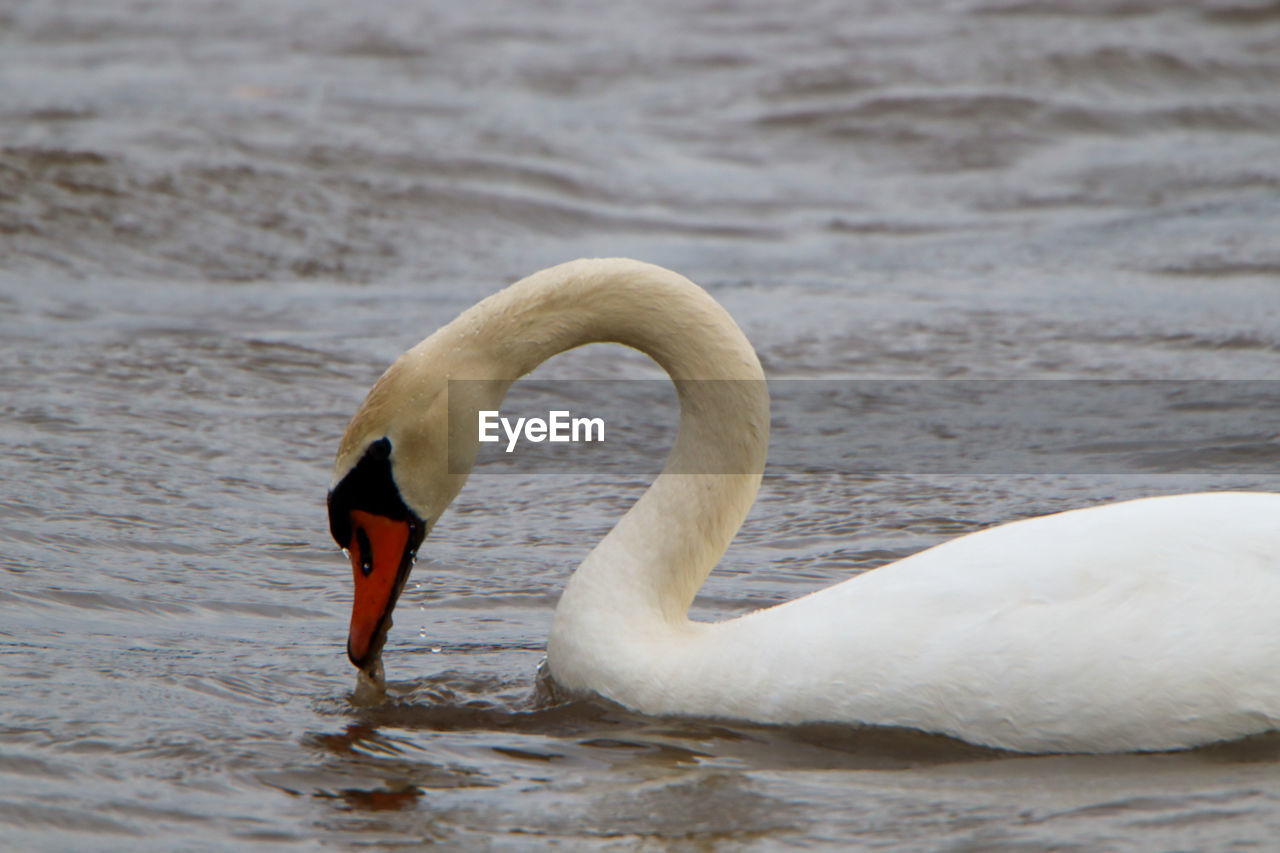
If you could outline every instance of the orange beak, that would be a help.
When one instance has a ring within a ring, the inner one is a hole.
[[[380,652],[391,624],[391,614],[411,567],[413,555],[410,546],[412,535],[410,521],[398,520],[360,510],[350,512],[353,532],[349,548],[355,584],[355,593],[348,640],[348,656],[354,665],[363,669]]]

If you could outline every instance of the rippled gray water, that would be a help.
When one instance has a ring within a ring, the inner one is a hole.
[[[961,850],[1269,848],[1280,835],[1280,742],[1273,736],[1174,756],[1008,757],[913,734],[643,719],[603,705],[538,706],[532,690],[552,607],[566,574],[644,485],[625,471],[478,475],[432,536],[398,611],[386,658],[395,701],[369,710],[348,703],[354,673],[343,656],[351,571],[329,541],[323,503],[333,453],[347,418],[388,360],[483,295],[540,267],[581,255],[633,255],[675,268],[705,285],[740,319],[772,378],[1025,379],[1278,379],[1280,358],[1280,5],[1253,0],[1188,3],[1025,0],[915,3],[540,3],[136,2],[0,3],[0,846],[10,849],[390,848],[431,839],[458,847],[714,848],[825,845]],[[720,617],[789,598],[965,531],[1017,517],[1130,496],[1208,487],[1280,488],[1266,435],[1221,467],[1190,448],[1145,469],[993,473],[773,471],[743,533],[695,606],[698,618]],[[653,377],[643,360],[600,346],[562,358],[541,376]]]

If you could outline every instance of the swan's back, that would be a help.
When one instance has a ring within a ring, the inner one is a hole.
[[[964,536],[803,598],[706,629],[689,654],[710,713],[776,721],[837,720],[917,727],[991,745],[1031,751],[1104,751],[1175,748],[1267,730],[1280,718],[1280,494],[1218,493],[1153,498],[1029,519]]]

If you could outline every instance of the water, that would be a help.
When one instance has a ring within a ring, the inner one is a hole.
[[[532,692],[552,607],[567,572],[644,486],[641,477],[539,474],[476,477],[425,546],[386,651],[393,703],[359,710],[347,701],[354,674],[343,656],[351,571],[327,537],[323,500],[338,436],[368,386],[392,357],[498,285],[571,256],[628,254],[674,267],[708,287],[741,321],[772,377],[1272,379],[1280,372],[1280,13],[1273,2],[999,2],[773,4],[399,3],[9,3],[0,9],[0,661],[0,838],[7,849],[390,848],[431,839],[454,847],[642,849],[845,845],[900,849],[1265,849],[1280,830],[1280,743],[1271,737],[1172,756],[1008,757],[912,734],[644,719],[604,705],[539,705]],[[698,618],[721,617],[792,597],[962,532],[1012,518],[1123,497],[1207,487],[1277,488],[1262,455],[1258,467],[969,475],[772,473],[742,535],[695,605]],[[594,347],[551,364],[542,376],[653,377],[643,359]]]

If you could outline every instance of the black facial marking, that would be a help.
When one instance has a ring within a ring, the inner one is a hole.
[[[404,502],[393,478],[391,464],[391,442],[385,437],[372,443],[358,462],[328,495],[328,506],[331,534],[340,547],[349,548],[353,534],[350,515],[353,510],[361,510],[395,520],[409,521],[413,532],[410,543],[411,550],[416,550],[426,532],[426,525]],[[372,561],[365,543],[360,543],[362,559]]]

